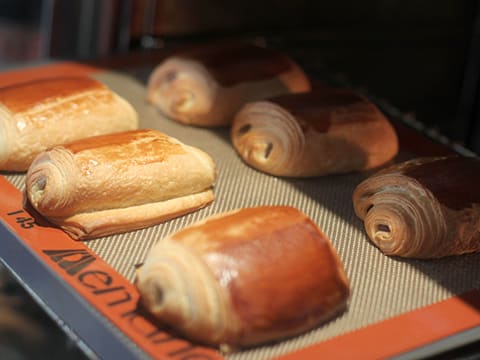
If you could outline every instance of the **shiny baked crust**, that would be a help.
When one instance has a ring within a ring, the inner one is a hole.
[[[0,170],[17,171],[25,171],[38,153],[54,146],[86,137],[121,131],[133,130],[138,128],[138,116],[133,107],[124,99],[96,80],[86,77],[46,78],[45,79],[14,85],[0,89]]]
[[[374,104],[364,97],[348,89],[325,88],[307,93],[285,95],[265,101],[253,102],[245,105],[236,115],[231,130],[231,140],[237,152],[246,163],[259,170],[276,176],[307,177],[372,169],[389,161],[398,153],[398,142],[396,134],[392,126]]]
[[[161,321],[168,324],[191,339],[225,348],[239,348],[276,340],[295,335],[317,326],[345,309],[349,293],[349,284],[341,263],[327,238],[306,215],[294,208],[285,206],[265,206],[241,209],[211,217],[160,240],[148,255],[143,265],[138,271],[136,282],[144,306]]]
[[[301,68],[292,60],[283,54],[275,51],[247,44],[234,42],[227,44],[217,44],[207,45],[181,52],[168,58],[156,67],[149,78],[147,100],[169,117],[185,124],[208,127],[229,125],[235,113],[244,103],[291,92],[301,92],[310,90],[310,82]]]
[[[480,184],[480,160],[476,158],[452,157],[433,157],[415,159],[395,165],[370,177],[357,186],[353,195],[353,202],[356,214],[363,220],[367,234],[374,244],[387,255],[418,258],[434,258],[480,251],[480,190],[476,184]]]
[[[137,130],[88,138],[53,148],[38,155],[27,172],[26,181],[26,192],[28,199],[35,209],[53,223],[61,227],[75,239],[85,239],[134,230],[156,224],[203,207],[215,199],[212,190],[216,175],[215,165],[209,155],[198,149],[184,144],[175,139],[155,130]]]

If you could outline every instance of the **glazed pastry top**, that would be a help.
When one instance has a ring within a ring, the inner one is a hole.
[[[218,83],[223,86],[229,87],[241,82],[256,81],[271,78],[288,71],[292,69],[292,64],[288,57],[271,49],[263,48],[245,43],[241,44],[222,45],[218,46],[214,44],[201,47],[192,50],[179,53],[176,57],[197,61],[206,67]]]
[[[0,88],[0,102],[13,113],[18,113],[30,110],[32,106],[38,106],[56,103],[60,102],[64,98],[73,96],[90,91],[109,90],[106,86],[96,80],[86,77],[72,77],[68,78],[47,79],[9,86],[10,87]]]

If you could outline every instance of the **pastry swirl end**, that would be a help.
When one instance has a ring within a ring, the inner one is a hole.
[[[150,76],[148,85],[147,98],[149,102],[155,106],[166,115],[180,122],[188,124],[194,123],[192,118],[207,114],[213,109],[213,95],[215,91],[215,86],[208,73],[201,65],[189,60],[174,57],[167,60],[159,65]]]
[[[142,301],[152,314],[160,318],[167,324],[174,326],[185,334],[194,335],[195,340],[202,342],[216,343],[226,341],[228,325],[225,308],[225,301],[221,295],[221,291],[216,283],[213,273],[196,253],[184,245],[165,239],[158,243],[137,273],[136,284],[142,294]],[[193,274],[198,281],[191,282]]]

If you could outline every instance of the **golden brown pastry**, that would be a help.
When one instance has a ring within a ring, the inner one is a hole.
[[[417,158],[416,159],[395,165],[372,176],[358,185],[353,194],[353,202],[356,214],[364,221],[366,232],[370,238],[385,254],[416,258],[434,258],[480,251],[480,168],[480,158],[449,157]]]
[[[201,150],[183,144],[177,140],[157,131],[151,130],[138,130],[89,138],[56,147],[39,155],[28,170],[26,180],[26,191],[29,201],[37,211],[53,223],[59,226],[75,239],[92,238],[147,227],[204,207],[214,199],[212,188],[216,175],[215,167],[211,158]]]
[[[141,300],[147,309],[161,321],[171,326],[193,340],[226,348],[238,348],[276,340],[297,334],[317,326],[345,309],[349,293],[349,285],[341,263],[328,239],[307,216],[295,208],[283,206],[267,206],[241,209],[212,217],[184,229],[158,242],[151,250],[137,275],[136,284],[141,295]]]
[[[132,106],[125,100],[97,81],[87,77],[63,78],[44,79],[11,86],[0,89],[0,170],[17,171],[25,171],[37,154],[52,146],[86,137],[116,132],[131,130],[138,128],[138,116]]]
[[[259,170],[276,176],[297,177],[308,177],[370,169],[382,165],[390,160],[397,154],[398,148],[397,136],[392,126],[375,105],[362,96],[347,89],[325,89],[308,93],[286,95],[245,105],[237,114],[232,125],[231,134],[232,143],[240,156],[247,164]]]
[[[216,43],[197,47],[188,51],[180,52],[159,64],[150,76],[148,84],[148,100],[169,117],[185,124],[210,127],[230,124],[236,111],[246,102],[262,99],[286,93],[308,91],[310,87],[310,82],[298,65],[285,55],[270,49],[263,48],[248,44],[233,42],[231,43]]]

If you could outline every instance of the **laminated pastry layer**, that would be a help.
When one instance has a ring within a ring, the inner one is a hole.
[[[277,340],[296,335],[317,326],[345,309],[349,293],[349,285],[341,263],[329,240],[306,215],[294,208],[283,206],[267,206],[241,209],[211,217],[160,240],[150,252],[137,274],[136,283],[141,295],[141,301],[151,314],[193,340],[226,348],[239,348]]]
[[[398,153],[398,142],[396,134],[391,124],[374,104],[364,97],[348,89],[325,88],[307,93],[286,95],[247,104],[236,114],[231,131],[232,142],[237,152],[246,163],[259,170],[276,176],[306,177],[365,170],[380,166],[391,160]]]
[[[179,52],[168,58],[156,67],[149,77],[147,100],[172,119],[187,124],[201,126],[222,126],[230,124],[235,113],[244,103],[287,93],[308,91],[310,87],[310,82],[301,68],[291,59],[285,55],[274,50],[243,43],[232,42],[208,44]]]
[[[198,149],[184,144],[173,138],[155,130],[138,130],[89,138],[56,147],[39,155],[29,168],[26,179],[26,190],[29,201],[38,212],[67,231],[73,238],[86,238],[127,231],[148,226],[197,209],[206,205],[214,199],[212,189],[216,174],[215,165],[209,155]]]
[[[434,258],[480,251],[480,191],[477,185],[480,181],[480,161],[477,157],[467,158],[455,157],[436,157],[415,159],[392,166],[370,177],[357,186],[353,195],[353,202],[356,214],[363,220],[367,234],[374,244],[387,255],[418,258]]]
[[[53,146],[87,137],[110,133],[138,129],[138,117],[136,112],[130,104],[107,87],[95,80],[85,77],[71,77],[45,79],[14,85],[0,89],[0,170],[25,171],[37,154]]]

